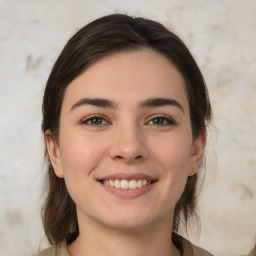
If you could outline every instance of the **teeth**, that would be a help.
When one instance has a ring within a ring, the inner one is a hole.
[[[126,180],[121,180],[121,185],[119,186],[123,189],[128,189],[129,187],[129,182]]]
[[[119,180],[115,180],[114,185],[115,188],[120,188],[121,186],[121,182]]]
[[[140,188],[144,185],[143,184],[142,180],[138,180],[137,183],[137,187]]]
[[[137,188],[137,181],[136,180],[132,180],[130,181],[129,182],[129,189],[133,189]]]
[[[116,188],[129,189],[133,189],[140,188],[147,185],[151,184],[151,181],[145,180],[121,180],[115,179],[117,180],[103,180],[103,183],[106,185],[111,186]]]

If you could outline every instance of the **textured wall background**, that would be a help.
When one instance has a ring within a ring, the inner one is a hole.
[[[128,1],[110,0],[83,1],[53,0],[0,0],[0,153],[0,250],[2,256],[31,255],[37,251],[39,244],[43,247],[47,246],[44,237],[39,212],[42,201],[41,190],[44,173],[42,161],[42,139],[40,131],[41,113],[41,100],[45,82],[55,59],[69,37],[79,28],[96,17],[118,11],[150,17],[166,24],[183,38],[196,57],[207,81],[213,106],[215,127],[211,127],[207,157],[208,163],[206,178],[200,204],[200,209],[202,220],[202,231],[199,237],[192,234],[190,239],[218,255],[237,255],[247,252],[253,246],[256,236],[256,120],[255,116],[256,102],[256,0],[250,0],[196,0],[192,1],[178,0],[132,0]]]

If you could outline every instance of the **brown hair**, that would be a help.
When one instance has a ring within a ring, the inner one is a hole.
[[[190,114],[192,130],[194,138],[198,136],[201,130],[206,128],[211,119],[211,108],[206,87],[201,73],[195,61],[186,46],[177,36],[162,25],[157,22],[139,17],[134,18],[123,14],[113,14],[98,19],[85,26],[76,33],[67,43],[53,67],[46,85],[43,101],[43,112],[42,131],[51,130],[56,141],[58,141],[59,122],[62,103],[65,91],[70,82],[96,61],[103,57],[119,51],[130,50],[135,50],[143,48],[148,48],[160,53],[170,60],[180,71],[186,82],[186,87],[190,109]],[[58,178],[55,174],[46,151],[45,156],[48,166],[47,185],[47,196],[42,211],[42,218],[46,236],[51,244],[57,244],[66,238],[69,233],[78,232],[78,225],[76,213],[76,207],[67,190],[64,179]],[[190,217],[196,215],[196,206],[198,174],[188,177],[185,189],[181,197],[176,206],[174,215],[173,230],[177,232],[181,221],[183,221],[186,227]]]

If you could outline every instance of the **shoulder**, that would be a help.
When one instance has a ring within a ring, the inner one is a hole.
[[[49,248],[43,251],[36,255],[33,256],[69,256],[68,251],[67,253],[66,242],[63,242],[55,246]]]
[[[56,252],[56,247],[55,246],[50,248],[49,248],[43,251],[38,254],[34,255],[35,256],[53,256],[57,255]]]
[[[213,256],[212,254],[201,248],[190,243],[194,254],[194,256]]]
[[[175,234],[175,239],[176,241],[179,240],[180,247],[182,248],[182,255],[185,256],[213,256],[212,254],[201,248],[192,244],[191,242],[179,235]]]

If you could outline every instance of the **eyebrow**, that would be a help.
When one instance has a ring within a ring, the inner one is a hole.
[[[70,111],[71,111],[79,107],[86,105],[90,105],[98,107],[107,108],[117,108],[118,104],[115,103],[109,100],[101,98],[82,98],[71,107]]]
[[[165,98],[150,98],[141,102],[140,105],[142,107],[147,107],[145,108],[152,107],[159,107],[168,105],[177,107],[184,112],[184,109],[181,104],[177,101],[173,99]]]
[[[114,102],[107,99],[101,98],[82,98],[71,107],[70,112],[75,109],[82,106],[86,105],[90,105],[103,108],[109,108],[116,109],[118,108],[118,104]],[[173,99],[165,98],[148,98],[150,99],[143,100],[139,105],[140,107],[145,108],[157,107],[166,106],[168,105],[177,107],[184,112],[184,108],[182,106],[179,102]]]

